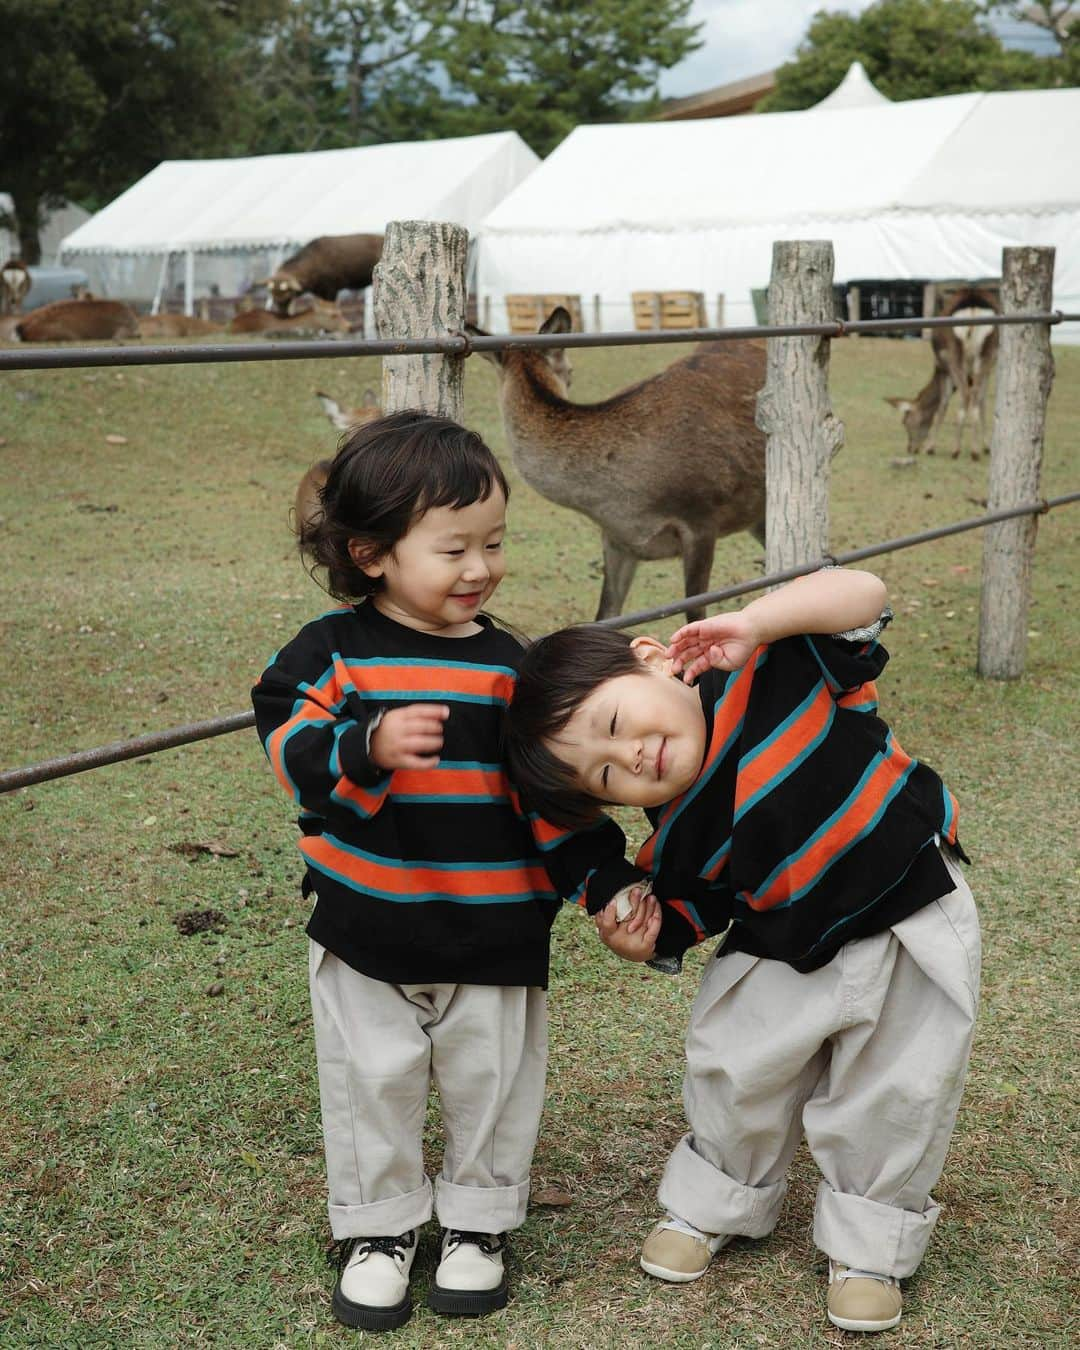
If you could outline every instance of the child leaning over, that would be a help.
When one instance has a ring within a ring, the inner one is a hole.
[[[306,625],[277,655],[252,693],[259,735],[280,783],[299,804],[306,893],[317,897],[308,928],[310,981],[332,1225],[342,1256],[332,1304],[339,1320],[372,1331],[401,1326],[411,1314],[409,1283],[419,1228],[435,1210],[445,1231],[429,1304],[443,1314],[479,1314],[507,1303],[503,1235],[525,1221],[530,1166],[544,1095],[549,931],[561,894],[584,897],[586,879],[612,891],[638,875],[623,857],[625,839],[611,822],[579,839],[526,820],[509,788],[501,759],[501,717],[513,686],[521,644],[481,611],[502,578],[507,484],[498,463],[478,436],[445,419],[405,411],[356,429],[343,441],[322,493],[322,513],[304,532],[302,548],[327,571],[332,594],[358,600]],[[438,1084],[446,1145],[433,1196],[420,1151],[431,1078]]]
[[[613,903],[596,915],[603,941],[631,961],[675,956],[711,934],[728,931],[703,977],[687,1033],[684,1102],[690,1129],[669,1158],[658,1195],[667,1215],[645,1240],[640,1263],[649,1274],[675,1282],[695,1280],[732,1236],[766,1236],[777,1223],[789,1164],[803,1132],[823,1176],[817,1198],[813,1239],[830,1258],[829,1319],[844,1329],[874,1331],[897,1325],[902,1309],[898,1280],[916,1271],[940,1211],[929,1193],[941,1171],[958,1110],[976,1014],[980,934],[974,902],[957,865],[956,803],[935,772],[906,755],[878,714],[874,681],[888,658],[875,639],[887,617],[884,586],[870,574],[831,569],[800,579],[734,613],[691,624],[676,632],[671,646],[591,626],[562,630],[528,649],[509,712],[508,762],[524,799],[551,820],[578,828],[596,819],[602,802],[644,806],[654,830],[637,857],[656,897],[635,905],[636,932],[618,923]]]

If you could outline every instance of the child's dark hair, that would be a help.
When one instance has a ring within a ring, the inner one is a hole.
[[[505,719],[505,751],[510,776],[526,806],[556,825],[573,829],[587,828],[599,818],[601,802],[578,785],[573,769],[561,760],[544,743],[562,731],[583,701],[606,680],[629,674],[645,673],[643,667],[631,648],[631,635],[593,623],[562,629],[530,645],[522,656],[512,699]]]
[[[300,547],[312,570],[325,569],[327,590],[342,601],[364,598],[381,589],[382,580],[369,578],[349,553],[349,540],[359,538],[370,542],[370,562],[384,556],[406,535],[419,514],[436,507],[462,508],[487,498],[497,485],[508,499],[509,486],[497,459],[478,434],[447,418],[407,409],[353,428],[344,436],[319,495],[322,509],[301,531]]]

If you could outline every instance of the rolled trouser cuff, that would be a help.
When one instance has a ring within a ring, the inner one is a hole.
[[[433,1212],[433,1200],[431,1182],[425,1177],[421,1186],[410,1192],[367,1204],[351,1205],[337,1205],[330,1203],[328,1207],[332,1234],[335,1239],[354,1237],[395,1236],[420,1226],[430,1218]]]
[[[525,1220],[530,1187],[529,1179],[515,1185],[506,1187],[464,1186],[452,1183],[439,1176],[435,1186],[435,1211],[442,1227],[474,1232],[499,1233],[521,1227]]]
[[[714,1166],[693,1149],[692,1135],[686,1134],[669,1157],[659,1189],[659,1200],[665,1210],[707,1233],[728,1233],[757,1238],[765,1236],[775,1227],[787,1186],[784,1180],[767,1186],[753,1187],[737,1182]]]
[[[922,1213],[880,1203],[860,1196],[838,1192],[824,1181],[819,1184],[815,1208],[814,1239],[816,1246],[845,1266],[903,1279],[914,1273],[920,1263],[940,1213],[940,1207],[930,1199]]]

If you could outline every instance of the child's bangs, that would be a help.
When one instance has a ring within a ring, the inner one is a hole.
[[[490,451],[476,438],[476,446],[468,444],[450,445],[443,443],[431,447],[415,509],[417,515],[434,508],[445,507],[460,509],[487,499],[497,485],[501,489],[505,498],[509,499],[509,485]]]

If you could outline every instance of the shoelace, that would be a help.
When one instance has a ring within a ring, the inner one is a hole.
[[[366,1255],[376,1252],[387,1255],[393,1259],[402,1259],[406,1251],[414,1245],[416,1239],[414,1229],[403,1234],[395,1236],[354,1237],[338,1240],[330,1247],[327,1253],[328,1264],[336,1265],[342,1271],[355,1254]]]
[[[485,1255],[495,1255],[504,1249],[506,1243],[505,1234],[492,1234],[463,1230],[446,1229],[446,1243],[447,1251],[463,1244],[469,1244],[476,1245]]]
[[[878,1273],[855,1268],[847,1268],[840,1266],[835,1266],[832,1273],[834,1281],[841,1281],[851,1278],[872,1279],[887,1285],[892,1285],[896,1283],[895,1278]]]

